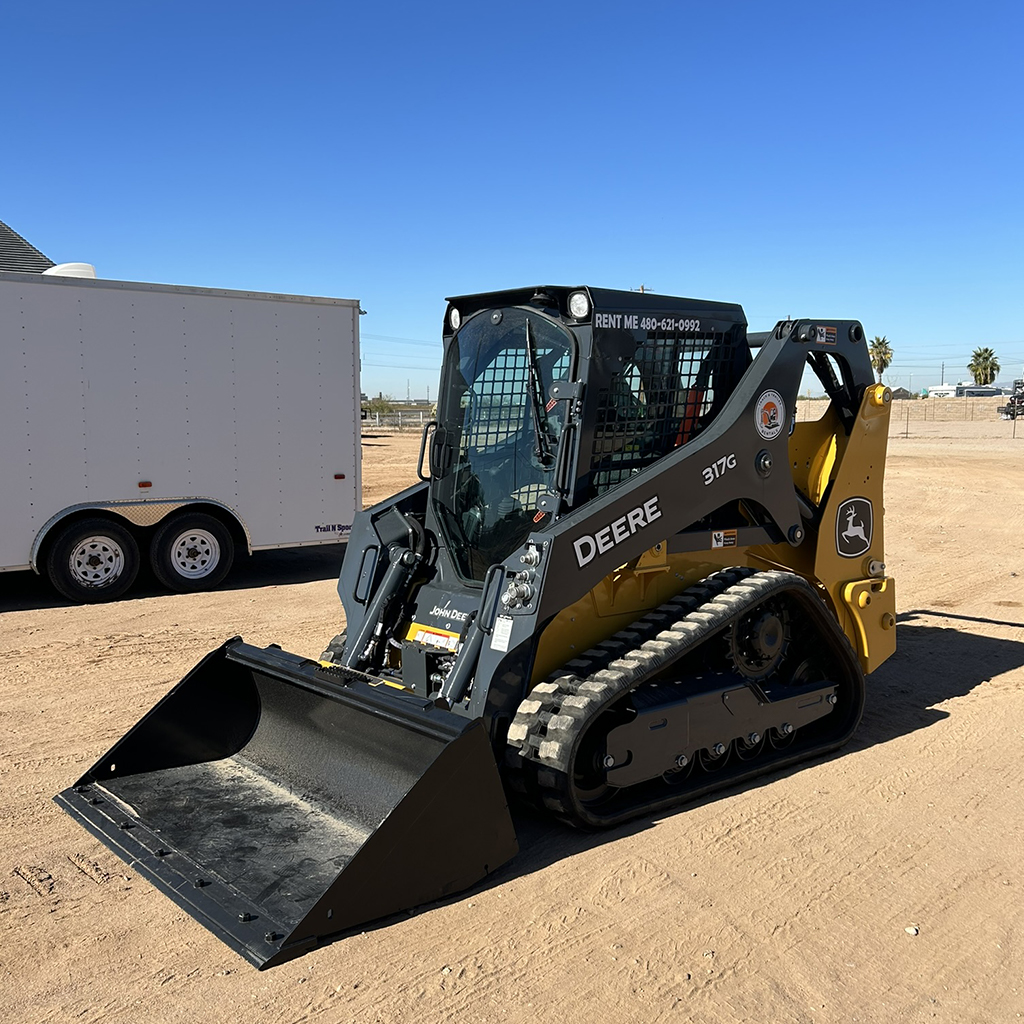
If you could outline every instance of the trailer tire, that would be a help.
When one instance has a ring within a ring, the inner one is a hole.
[[[221,521],[207,514],[195,512],[185,512],[171,516],[160,525],[153,537],[150,547],[150,562],[156,579],[168,589],[179,593],[196,592],[211,589],[223,581],[232,566],[234,555],[234,543],[228,530]]]
[[[139,571],[140,555],[136,540],[128,529],[111,519],[93,518],[78,521],[64,527],[57,535],[49,549],[46,561],[47,576],[57,591],[69,600],[80,603],[98,603],[119,598],[131,587]]]

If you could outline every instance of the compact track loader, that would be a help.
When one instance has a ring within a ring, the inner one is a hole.
[[[891,392],[874,383],[862,326],[849,320],[786,320],[766,334],[749,334],[741,306],[631,292],[545,286],[451,299],[444,320],[445,352],[437,420],[423,433],[418,484],[357,516],[338,583],[348,626],[317,661],[231,639],[202,662],[57,802],[119,855],[256,966],[269,967],[371,921],[470,887],[516,854],[509,794],[579,828],[596,829],[665,810],[839,748],[857,728],[864,700],[864,678],[895,650],[895,590],[883,563],[882,488]],[[831,400],[820,420],[797,422],[794,408],[807,366]]]

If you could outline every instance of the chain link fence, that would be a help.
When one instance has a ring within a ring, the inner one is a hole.
[[[998,410],[1008,401],[1007,396],[982,398],[905,399],[893,401],[890,417],[890,435],[909,435],[919,428],[926,433],[933,433],[931,428],[924,428],[924,424],[987,424],[1004,423],[1007,436],[1017,436],[1017,422],[1003,417]],[[363,431],[406,432],[420,433],[430,418],[430,411],[413,409],[395,411],[388,413],[368,413],[362,424]],[[828,400],[823,398],[799,398],[797,402],[797,421],[813,421],[821,418],[828,406]],[[1019,431],[1024,439],[1024,420]]]
[[[1017,437],[1017,423],[999,412],[1008,402],[1008,395],[979,398],[926,398],[893,400],[890,416],[889,436],[941,436],[974,435],[982,431],[989,436]],[[827,399],[799,398],[797,404],[797,421],[812,421],[821,418],[829,404]],[[1024,439],[1024,421],[1019,431]]]
[[[387,413],[379,413],[369,412],[362,422],[363,432],[372,431],[405,432],[421,432],[425,424],[430,421],[430,412],[422,410],[406,410]]]

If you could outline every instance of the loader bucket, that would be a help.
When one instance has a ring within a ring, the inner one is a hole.
[[[261,969],[281,963],[366,923],[468,888],[516,854],[517,843],[484,724],[459,716],[362,674],[320,666],[272,647],[260,651],[236,638],[207,656],[104,757],[56,802],[130,865],[237,952]]]

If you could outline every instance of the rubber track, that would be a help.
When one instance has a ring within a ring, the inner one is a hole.
[[[320,656],[319,661],[339,662],[344,653],[347,641],[347,629],[343,629],[342,632],[334,636]]]
[[[734,568],[714,574],[563,667],[531,691],[518,710],[509,731],[505,779],[512,790],[570,825],[589,829],[607,827],[636,816],[669,807],[738,781],[735,776],[697,789],[682,787],[674,793],[664,786],[656,798],[601,814],[574,798],[572,765],[581,739],[588,727],[616,701],[766,600],[780,593],[802,590],[810,610],[821,603],[808,581],[789,572]],[[798,751],[794,756],[781,755],[766,762],[749,761],[751,768],[740,777],[747,778],[837,747],[849,737],[859,720],[863,701],[863,677],[849,642],[831,613],[821,606],[818,626],[832,633],[831,639],[855,683],[853,725],[835,742]]]
[[[512,791],[540,803],[544,798],[531,784],[532,774],[523,759],[536,754],[550,718],[557,713],[566,694],[576,696],[583,681],[639,648],[643,644],[733,585],[753,575],[756,569],[733,567],[715,573],[647,613],[628,627],[568,662],[535,687],[520,705],[509,731],[506,761],[506,783]],[[545,804],[545,808],[559,814],[561,807]]]

